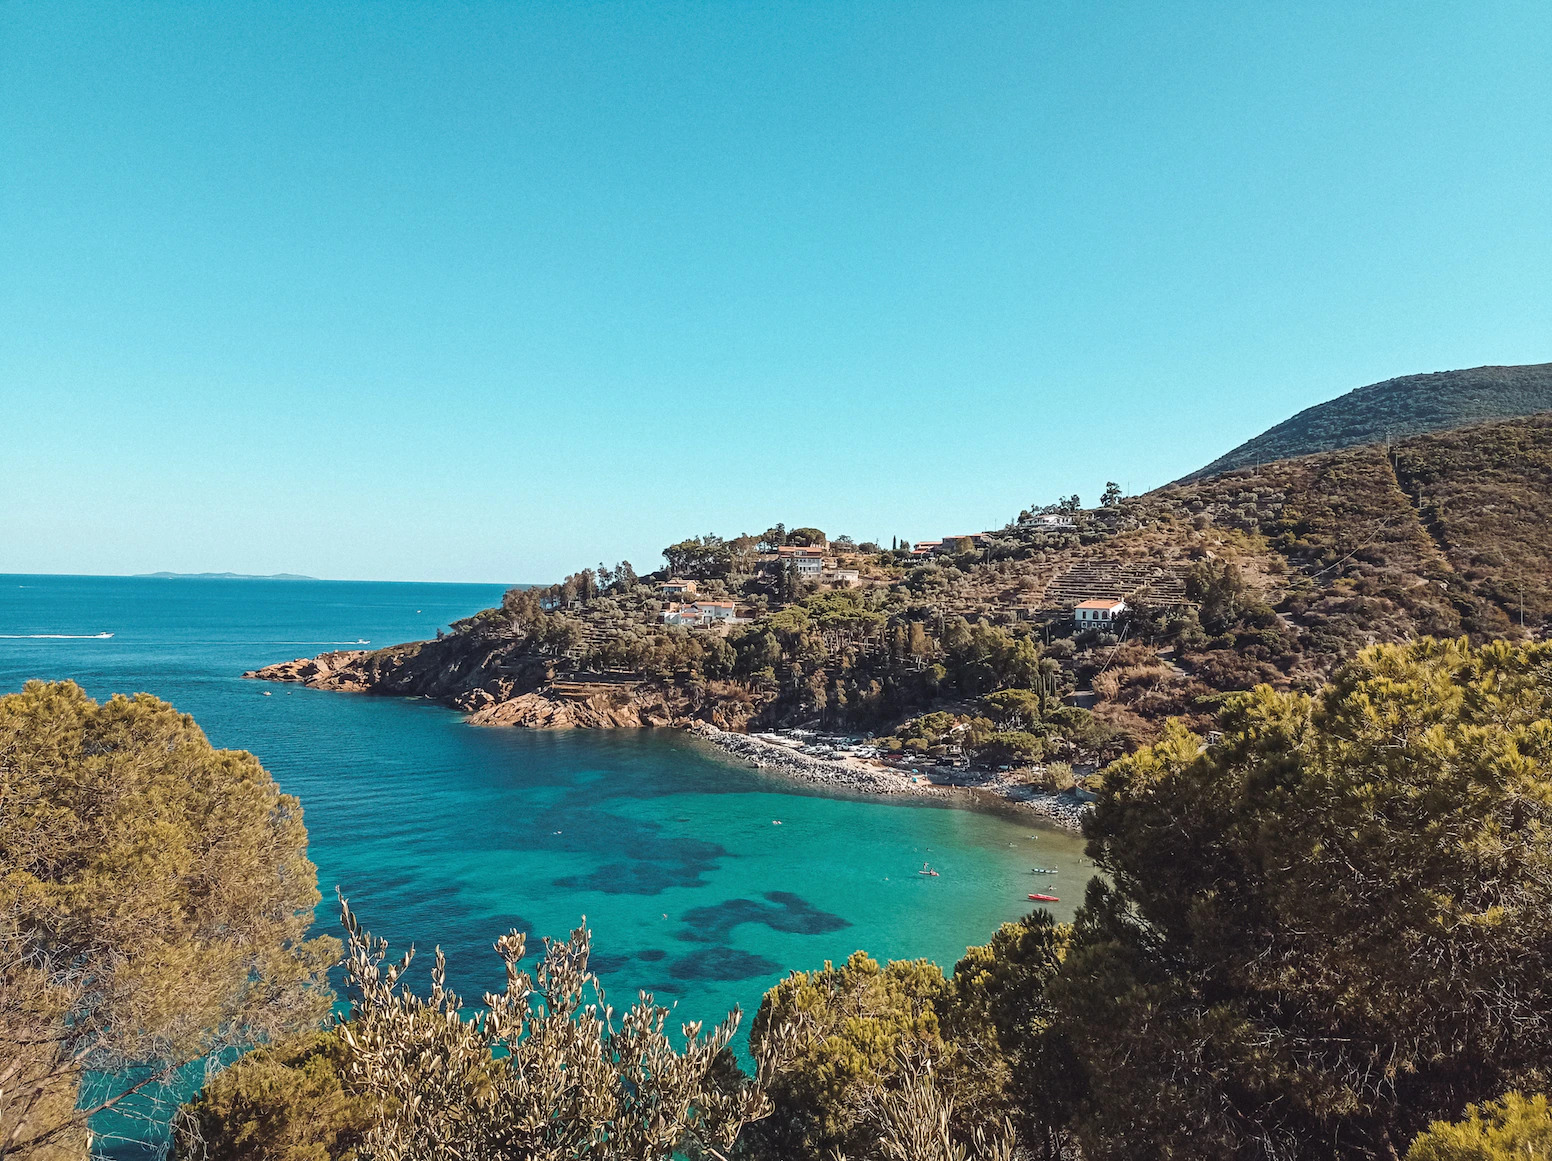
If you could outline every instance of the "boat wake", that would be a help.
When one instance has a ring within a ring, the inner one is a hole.
[[[269,646],[332,646],[365,645],[371,644],[370,639],[358,639],[348,641],[332,641],[328,640],[312,641],[270,641],[240,642],[244,644],[249,644]]]
[[[112,633],[105,632],[93,634],[0,634],[0,639],[50,639],[87,640],[108,639],[113,637]]]

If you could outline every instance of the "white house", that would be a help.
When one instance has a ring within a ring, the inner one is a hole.
[[[818,577],[826,565],[826,549],[814,546],[780,546],[773,552],[762,554],[762,563],[769,565],[788,563],[792,564],[799,575],[806,577]]]
[[[1108,627],[1127,610],[1127,606],[1123,600],[1098,599],[1081,602],[1074,607],[1073,615],[1076,626],[1080,629],[1095,627]]]
[[[849,588],[860,584],[860,570],[850,569],[833,568],[824,570],[820,575],[821,581]]]
[[[1034,520],[1035,524],[1048,529],[1072,529],[1076,527],[1074,520],[1066,513],[1044,513],[1036,516]]]
[[[683,605],[671,604],[664,610],[662,616],[666,624],[693,627],[703,627],[722,622],[733,621],[737,607],[733,601],[699,601]]]

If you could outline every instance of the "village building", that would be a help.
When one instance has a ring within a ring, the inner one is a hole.
[[[956,553],[966,550],[966,546],[972,549],[984,547],[988,539],[988,533],[975,533],[945,537],[940,540],[926,540],[917,542],[911,553],[912,557],[922,557]]]
[[[860,570],[854,569],[828,568],[821,572],[820,577],[822,582],[848,588],[855,587],[860,584]]]
[[[1076,605],[1073,611],[1074,621],[1078,628],[1104,627],[1110,625],[1126,611],[1128,605],[1121,599],[1097,599],[1082,602]]]
[[[660,592],[666,595],[684,595],[697,593],[697,582],[693,580],[684,580],[675,578],[660,584]]]
[[[970,550],[982,547],[987,536],[983,533],[959,535],[946,537],[942,540],[935,543],[936,547],[931,550],[933,554],[944,554],[965,551],[967,546]]]
[[[799,576],[807,578],[818,578],[825,568],[833,565],[835,561],[826,559],[826,550],[818,547],[810,546],[780,546],[772,553],[761,554],[763,562],[769,565],[790,564]]]
[[[736,604],[730,601],[698,601],[686,604],[670,604],[663,612],[662,617],[665,624],[689,627],[704,627],[735,620]]]

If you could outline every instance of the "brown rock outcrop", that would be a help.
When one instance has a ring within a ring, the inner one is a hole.
[[[313,658],[303,658],[275,664],[244,673],[242,677],[263,680],[299,683],[312,688],[360,692],[371,688],[371,679],[361,671],[358,663],[369,654],[365,651],[356,650],[325,653]]]
[[[556,660],[514,653],[511,641],[450,636],[436,640],[395,646],[377,651],[338,651],[271,665],[243,674],[253,679],[298,683],[318,689],[430,698],[468,714],[471,724],[543,729],[601,729],[679,726],[706,719],[720,728],[742,730],[763,704],[729,685],[690,689],[669,679],[622,681],[579,678],[575,673],[556,674]]]

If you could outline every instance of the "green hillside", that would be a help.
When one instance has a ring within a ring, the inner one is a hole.
[[[1201,479],[1222,472],[1312,454],[1368,444],[1386,443],[1410,436],[1459,428],[1480,422],[1531,415],[1552,410],[1552,363],[1518,366],[1496,366],[1405,376],[1355,389],[1345,395],[1307,409],[1251,439],[1181,481]]]
[[[1367,645],[1433,637],[1545,636],[1552,619],[1552,414],[1507,420],[1278,461],[1068,513],[1060,526],[1029,516],[927,556],[837,540],[830,551],[860,578],[855,588],[826,589],[777,569],[759,548],[784,539],[775,528],[758,537],[697,537],[664,552],[672,567],[642,578],[628,567],[578,575],[549,590],[519,591],[435,641],[272,667],[257,675],[321,686],[439,698],[494,724],[613,727],[708,722],[734,730],[804,725],[876,735],[902,748],[973,752],[992,765],[1034,755],[1097,766],[1157,735],[1171,716],[1208,729],[1224,694],[1266,683],[1278,689],[1314,690]],[[671,576],[696,580],[701,598],[726,601],[742,610],[738,624],[719,630],[665,626],[658,584]],[[1116,633],[1074,622],[1078,602],[1124,597],[1130,612]]]

